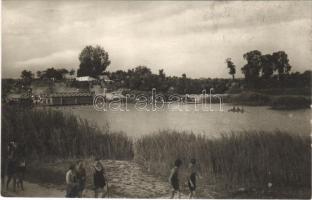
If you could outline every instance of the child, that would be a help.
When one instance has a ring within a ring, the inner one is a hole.
[[[196,164],[196,159],[192,158],[194,159],[191,159],[189,166],[190,172],[190,176],[188,178],[188,186],[190,191],[189,198],[192,199],[190,198],[194,197],[196,189],[196,177],[198,176]]]
[[[73,164],[71,164],[68,171],[67,170],[66,177],[66,182],[67,186],[66,191],[66,197],[71,198],[73,198],[78,196],[77,193],[77,182],[76,178],[75,165]]]
[[[104,174],[104,168],[99,160],[100,159],[96,159],[96,162],[94,166],[94,173],[93,178],[94,180],[95,198],[98,198],[99,195],[101,198],[105,197],[105,188],[106,182]]]
[[[172,193],[170,198],[174,198],[175,193],[178,193],[178,198],[180,198],[179,180],[178,177],[179,169],[182,164],[182,161],[179,159],[178,158],[175,162],[175,166],[172,168],[169,178],[169,183],[171,184],[172,188],[173,188]]]
[[[86,171],[84,167],[83,161],[78,161],[76,167],[78,186],[78,197],[83,197],[83,192],[85,188],[86,182]]]
[[[17,178],[17,186],[19,186],[23,192],[24,190],[23,181],[25,176],[26,166],[26,164],[25,159],[20,159],[18,163],[17,170],[16,168]]]

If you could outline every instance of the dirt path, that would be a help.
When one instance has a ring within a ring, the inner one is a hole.
[[[164,181],[159,178],[146,173],[135,163],[130,161],[122,161],[106,160],[102,161],[106,171],[109,183],[109,189],[110,197],[115,198],[121,198],[125,197],[132,198],[169,198],[170,194],[170,190],[169,183]],[[11,191],[4,191],[2,194],[5,196],[30,197],[65,197],[65,185],[61,186],[45,185],[41,185],[25,181],[25,191],[18,191],[14,193]],[[91,186],[87,186],[88,189],[85,192],[85,197],[93,197],[93,191],[91,190]],[[181,198],[187,198],[187,194],[181,194]],[[88,174],[89,178],[91,176]]]

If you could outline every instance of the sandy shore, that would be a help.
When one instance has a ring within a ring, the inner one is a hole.
[[[132,198],[169,198],[171,188],[168,182],[162,180],[158,177],[149,174],[145,172],[135,163],[130,161],[126,161],[104,160],[102,162],[105,167],[105,170],[108,178],[109,186],[109,197],[114,198],[125,198],[123,197]],[[18,190],[14,193],[10,187],[8,191],[3,191],[2,196],[30,197],[65,197],[65,184],[58,186],[54,185],[31,183],[25,180],[25,191]],[[94,193],[93,193],[91,184],[92,180],[87,180],[87,188],[85,191],[85,197],[93,197]],[[181,193],[181,198],[187,198],[187,193]],[[91,172],[87,172],[88,179],[91,179]]]

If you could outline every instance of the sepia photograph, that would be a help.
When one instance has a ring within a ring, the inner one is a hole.
[[[312,1],[147,1],[65,0],[1,0],[1,194],[1,198],[19,197],[24,198],[61,198],[196,199],[311,199],[311,146],[312,36]]]

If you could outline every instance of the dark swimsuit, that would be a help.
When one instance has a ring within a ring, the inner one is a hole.
[[[95,169],[94,178],[94,184],[95,188],[102,188],[106,185],[106,181],[104,176],[103,174],[103,170],[100,171],[96,170]]]
[[[196,173],[194,172],[192,173],[191,174],[189,178],[188,183],[188,184],[190,191],[195,191],[196,189]],[[193,184],[193,187],[190,182],[190,180]]]
[[[174,189],[175,190],[179,190],[179,185],[178,174],[178,170],[176,170],[172,176],[171,181],[172,186]]]

